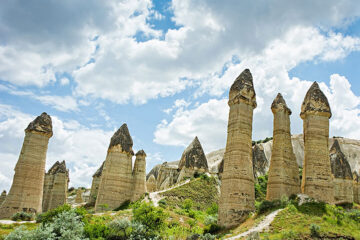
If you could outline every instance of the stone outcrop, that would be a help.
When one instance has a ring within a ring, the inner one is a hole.
[[[327,99],[323,92],[320,89],[316,81],[314,82],[308,91],[301,106],[301,113],[300,115],[303,120],[304,142],[304,153],[303,173],[301,189],[303,193],[315,199],[329,203],[334,202],[333,178],[331,174],[331,168],[329,158],[329,118],[331,118],[331,110]]]
[[[336,204],[343,203],[353,203],[353,178],[351,169],[349,164],[345,156],[341,150],[338,140],[335,140],[330,150],[330,154],[331,170],[334,177],[334,199]]]
[[[93,205],[94,204],[95,204],[98,192],[99,187],[102,174],[104,163],[105,162],[103,162],[99,169],[94,173],[92,181],[91,189],[90,191],[89,204]]]
[[[157,180],[156,178],[157,186],[157,190],[163,190],[168,188],[177,183],[179,176],[179,174],[178,165],[169,164],[168,162],[164,162],[161,166],[159,170]]]
[[[133,181],[132,172],[132,157],[134,153],[132,149],[133,142],[126,124],[123,124],[114,134],[111,139],[104,164],[95,206],[95,211],[98,211],[117,208],[125,201],[131,200],[132,196]]]
[[[146,190],[146,162],[145,157],[146,159],[146,154],[142,149],[135,154],[136,156],[133,172],[133,192],[132,201],[134,201],[138,200],[141,196],[145,194]]]
[[[68,186],[69,178],[69,172],[64,161],[61,162],[57,161],[49,170],[45,175],[44,183],[43,196],[43,203],[42,207],[44,212],[55,208],[66,203]]]
[[[299,168],[296,159],[291,141],[290,118],[291,112],[281,94],[279,93],[271,105],[271,109],[274,115],[273,130],[273,139],[271,160],[268,175],[268,182],[266,199],[272,201],[270,200],[280,199],[284,196],[288,197],[293,194],[298,194],[300,191]]]
[[[78,188],[76,194],[75,203],[80,204],[84,202],[83,195],[83,190],[80,188]]]
[[[29,124],[25,131],[25,137],[19,158],[15,168],[15,173],[10,191],[0,209],[0,218],[6,218],[11,216],[15,213],[21,211],[37,213],[41,213],[42,211],[43,188],[44,184],[44,177],[47,149],[49,140],[53,133],[52,130],[52,124],[51,117],[45,113],[43,113]]]
[[[358,204],[360,204],[360,172],[358,173],[354,171],[353,174],[353,201]]]
[[[154,176],[155,175],[150,175],[146,182],[147,192],[155,192],[157,190],[156,185],[156,180]]]
[[[5,201],[6,195],[7,194],[6,190],[3,190],[3,191],[0,196],[0,206],[1,208],[1,204]]]
[[[252,131],[253,111],[256,107],[256,96],[253,84],[252,76],[249,70],[245,69],[237,78],[230,89],[228,105],[230,106],[226,148],[224,156],[224,170],[222,175],[221,194],[219,205],[219,225],[226,227],[230,227],[238,225],[246,219],[249,213],[255,209],[254,202],[255,204],[254,180],[252,160]]]
[[[258,144],[255,144],[252,148],[252,157],[253,169],[254,177],[257,178],[257,177],[265,175],[269,164],[267,158],[266,158],[264,150],[262,146]]]
[[[179,162],[178,168],[180,172],[179,175],[177,182],[178,182],[182,180],[187,177],[193,177],[195,173],[201,173],[208,172],[208,165],[206,157],[202,147],[198,138],[199,137],[195,137],[191,144],[185,149]]]

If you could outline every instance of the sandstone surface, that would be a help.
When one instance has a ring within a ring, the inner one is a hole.
[[[353,181],[354,179],[353,186],[353,192],[354,196],[353,199],[355,203],[360,204],[360,172],[358,173],[354,171],[353,174]]]
[[[228,122],[228,127],[226,147],[224,158],[224,170],[222,174],[221,193],[219,204],[219,216],[218,221],[219,225],[226,227],[230,227],[238,225],[246,219],[249,213],[255,209],[254,177],[252,159],[252,131],[253,111],[256,107],[256,96],[253,84],[252,76],[249,70],[245,69],[237,78],[231,87],[229,93],[229,99],[228,104],[230,108]]]
[[[252,159],[254,176],[255,178],[265,175],[268,169],[269,163],[268,159],[266,157],[264,150],[262,146],[258,144],[255,144],[252,148]]]
[[[93,177],[92,182],[89,199],[89,203],[91,204],[95,204],[98,193],[98,191],[102,174],[104,163],[104,161],[97,171],[94,173]]]
[[[114,134],[111,139],[103,169],[94,211],[98,211],[117,208],[124,202],[132,198],[133,179],[132,174],[132,157],[134,154],[132,148],[133,142],[126,124],[123,124]]]
[[[6,197],[6,193],[7,195],[6,190],[3,190],[3,191],[0,196],[0,208],[1,206],[1,205],[4,201]]]
[[[49,140],[53,133],[52,130],[52,123],[51,118],[47,113],[43,113],[29,124],[25,131],[25,137],[18,161],[15,167],[15,173],[10,191],[0,208],[0,218],[6,218],[11,216],[15,213],[21,211],[36,213],[41,213],[42,211],[43,190],[44,182],[44,176],[48,144]]]
[[[132,201],[136,201],[136,200],[140,199],[141,196],[145,194],[146,190],[146,162],[145,157],[146,159],[146,153],[142,150],[141,150],[136,153],[136,157],[134,165],[133,174],[133,189]]]
[[[83,195],[83,190],[80,188],[78,188],[76,194],[75,203],[80,204],[84,202]]]
[[[64,161],[61,162],[57,161],[49,170],[45,175],[44,183],[43,196],[43,212],[53,209],[57,207],[66,203],[68,186],[69,180],[69,172]]]
[[[300,115],[303,120],[304,142],[304,152],[303,173],[301,189],[303,193],[315,199],[329,203],[334,203],[334,187],[333,178],[331,174],[331,167],[329,159],[329,118],[331,118],[331,110],[327,99],[323,92],[321,91],[317,82],[314,82],[308,91],[301,106],[301,111]]]
[[[147,192],[153,192],[157,191],[156,184],[156,180],[154,176],[155,175],[150,175],[146,182]]]
[[[299,165],[298,166],[291,141],[290,118],[291,112],[281,94],[279,93],[271,105],[271,109],[274,115],[273,130],[273,139],[271,160],[268,175],[268,182],[266,199],[272,201],[270,200],[280,199],[284,196],[288,197],[291,195],[300,193]]]

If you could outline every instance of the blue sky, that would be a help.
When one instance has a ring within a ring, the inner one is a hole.
[[[254,115],[253,139],[258,140],[272,135],[272,114],[270,110],[271,102],[278,92],[282,93],[293,112],[291,128],[294,134],[302,133],[302,123],[299,116],[300,106],[306,91],[313,81],[320,81],[320,86],[328,97],[333,111],[330,134],[356,139],[360,134],[360,69],[360,6],[354,1],[330,1],[326,4],[310,1],[254,1],[248,2],[228,1],[193,1],[189,0],[157,1],[146,0],[126,1],[86,1],[52,1],[40,2],[19,0],[15,1],[5,0],[0,5],[0,154],[2,161],[0,172],[0,188],[9,189],[24,135],[24,129],[33,118],[45,111],[53,117],[54,135],[50,141],[47,159],[47,169],[57,160],[65,159],[70,170],[71,186],[90,186],[91,176],[105,159],[110,137],[123,123],[127,123],[134,142],[134,150],[144,149],[147,154],[147,170],[162,162],[178,160],[185,147],[198,135],[206,153],[225,147],[228,108],[227,104],[228,90],[232,82],[243,69],[250,68],[253,75],[258,105]]]

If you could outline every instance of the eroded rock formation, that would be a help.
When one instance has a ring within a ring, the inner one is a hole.
[[[268,182],[266,199],[271,200],[280,199],[284,196],[290,197],[290,195],[299,193],[300,191],[299,168],[297,164],[291,141],[290,122],[290,118],[291,112],[281,94],[279,93],[271,105],[271,109],[274,115],[273,132],[273,140],[271,160],[268,175]]]
[[[252,158],[252,131],[253,111],[256,107],[256,96],[253,84],[253,79],[249,70],[245,69],[237,78],[230,89],[228,105],[230,106],[226,148],[224,156],[224,170],[222,175],[221,194],[219,205],[219,225],[227,227],[235,226],[244,221],[247,217],[249,213],[255,209],[254,202],[255,204],[254,180]]]
[[[80,188],[78,188],[76,194],[75,203],[80,204],[84,202],[83,195],[83,190]]]
[[[146,162],[145,157],[146,159],[146,153],[142,150],[141,150],[136,153],[136,157],[134,165],[133,174],[133,192],[132,201],[136,201],[137,200],[146,192]]]
[[[167,163],[169,162],[164,162],[161,166],[158,173],[158,176],[156,180],[157,184],[157,190],[163,190],[170,187],[175,184],[178,181],[179,175],[178,165],[174,165]]]
[[[133,142],[126,124],[123,124],[114,134],[111,139],[104,164],[95,206],[95,210],[99,211],[107,209],[114,209],[119,206],[124,202],[132,198],[133,179],[132,176],[132,157],[134,153],[132,149]]]
[[[5,201],[6,195],[7,194],[6,190],[3,190],[3,191],[0,196],[0,206],[1,208],[1,204]]]
[[[334,199],[333,180],[331,173],[331,168],[329,158],[329,118],[331,118],[331,110],[327,99],[323,92],[321,91],[317,82],[314,82],[308,91],[301,106],[301,113],[300,115],[303,120],[304,142],[304,161],[303,165],[302,192],[315,199],[329,203],[333,203]]]
[[[47,113],[43,113],[29,124],[25,131],[25,137],[19,158],[15,168],[15,173],[12,185],[8,195],[0,208],[0,218],[6,218],[11,216],[15,213],[21,211],[37,213],[41,213],[42,211],[43,188],[44,184],[44,176],[47,150],[50,137],[53,135],[51,118]]]
[[[334,177],[334,199],[335,203],[353,203],[353,178],[351,169],[349,164],[345,156],[341,150],[338,140],[335,140],[330,150],[330,154],[331,170]]]
[[[156,180],[154,176],[155,175],[150,175],[146,182],[147,192],[155,192],[157,190],[156,187]]]
[[[267,158],[266,158],[264,150],[262,146],[258,144],[255,144],[252,148],[252,158],[254,177],[256,178],[260,176],[262,176],[266,174],[267,170],[269,164]]]
[[[353,201],[358,204],[360,204],[360,172],[358,173],[354,171],[353,174],[353,194],[354,198],[353,196]]]
[[[69,178],[69,172],[64,161],[61,162],[57,161],[49,170],[45,175],[44,183],[43,196],[43,212],[53,209],[57,207],[66,203],[68,186]]]
[[[90,191],[89,204],[95,204],[98,192],[99,187],[102,174],[104,163],[104,161],[98,170],[97,170],[93,176],[91,189]]]

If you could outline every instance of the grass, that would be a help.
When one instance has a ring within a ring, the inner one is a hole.
[[[39,225],[35,223],[27,223],[21,224],[15,223],[13,224],[0,224],[0,240],[1,240],[5,239],[6,235],[7,235],[11,232],[16,228],[20,226],[21,225],[26,226],[27,229],[34,229]]]
[[[218,203],[219,197],[217,186],[217,182],[216,178],[212,177],[201,177],[193,180],[187,184],[181,186],[165,192],[161,195],[165,196],[165,200],[168,206],[172,208],[181,207],[185,199],[191,199],[193,202],[193,207],[198,210],[202,210],[203,211],[210,207],[211,207],[212,203]]]

